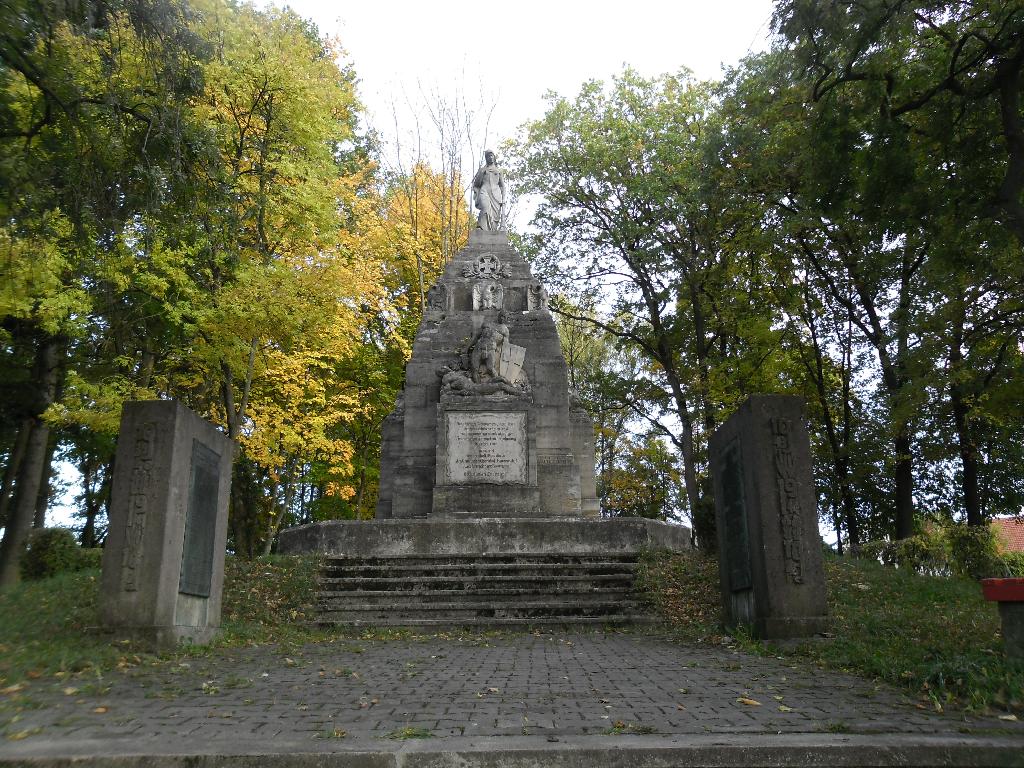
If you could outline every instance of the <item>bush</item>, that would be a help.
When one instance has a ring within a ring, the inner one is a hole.
[[[869,559],[877,560],[890,567],[909,568],[917,572],[932,575],[946,575],[950,572],[948,542],[939,529],[931,529],[911,537],[895,541],[879,540],[865,543],[861,548],[862,556]]]
[[[23,579],[30,580],[40,580],[63,572],[74,571],[93,566],[98,560],[97,555],[86,555],[78,545],[71,530],[60,528],[47,528],[31,531],[27,541],[27,548],[20,561],[20,572]],[[101,550],[91,550],[88,552],[98,552]]]
[[[83,548],[79,550],[80,564],[77,569],[79,570],[94,569],[100,569],[102,565],[102,560],[103,548]]]
[[[957,525],[944,526],[944,533],[949,545],[951,571],[956,575],[977,579],[1004,575],[995,534],[990,525],[975,526]]]
[[[1024,578],[1024,552],[1004,552],[999,555],[999,564],[1003,572],[995,574],[995,576],[1007,578],[1011,577],[1020,578]]]
[[[885,565],[911,569],[919,573],[930,575],[950,575],[973,578],[1024,576],[1024,553],[1000,553],[996,534],[990,526],[967,526],[963,524],[932,525],[917,535],[896,541],[878,540],[865,543],[861,549],[862,557],[879,561]]]

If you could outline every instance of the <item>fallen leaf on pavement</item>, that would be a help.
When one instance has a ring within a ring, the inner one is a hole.
[[[750,706],[761,706],[760,702],[751,698],[743,696],[745,697],[740,697],[735,700],[739,703]]]
[[[98,714],[103,714],[109,712],[108,707],[102,706],[100,706],[95,708],[91,711]]]
[[[782,712],[789,712],[794,711],[790,707],[783,705],[779,705],[778,709]]]

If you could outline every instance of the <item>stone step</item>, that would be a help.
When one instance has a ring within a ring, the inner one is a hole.
[[[613,563],[636,563],[638,557],[635,553],[607,552],[594,552],[585,554],[565,553],[508,553],[450,554],[370,556],[331,556],[324,558],[323,567],[331,567],[351,565],[426,565],[431,566],[447,564],[482,564],[489,563],[502,564],[531,563],[538,564],[549,563],[558,564]]]
[[[454,589],[495,588],[502,585],[522,589],[546,589],[553,592],[585,589],[590,586],[612,587],[616,586],[631,587],[635,581],[628,575],[564,576],[555,575],[535,576],[484,575],[472,577],[456,576],[426,576],[414,578],[353,578],[321,579],[318,585],[318,592],[348,592],[354,590],[385,591],[430,591],[440,589]]]
[[[638,613],[629,615],[590,617],[585,616],[517,618],[487,617],[453,619],[447,618],[410,619],[392,618],[369,621],[336,618],[332,619],[321,618],[314,624],[322,628],[341,627],[444,628],[453,627],[500,627],[515,628],[579,626],[607,626],[611,627],[653,625],[660,623],[660,619],[649,614]]]
[[[425,555],[382,557],[335,557],[324,560],[318,580],[318,623],[327,626],[526,626],[533,624],[634,624],[651,622],[647,606],[635,590],[636,554],[606,553],[581,554],[523,553],[468,555]]]
[[[359,604],[347,605],[344,610],[320,612],[320,621],[357,621],[374,624],[383,621],[403,621],[435,618],[453,622],[469,619],[498,618],[530,619],[535,618],[546,618],[598,617],[642,614],[645,606],[635,601],[616,601],[589,605],[570,602],[549,602],[528,603],[514,602],[480,602],[423,604],[417,607],[404,607],[397,609],[386,606]]]
[[[547,588],[525,588],[512,584],[495,586],[467,586],[456,588],[434,589],[418,589],[414,587],[407,590],[374,590],[370,589],[322,590],[317,592],[318,600],[353,600],[363,596],[370,598],[391,598],[399,601],[453,598],[460,599],[468,595],[476,595],[484,597],[500,596],[515,597],[544,597],[553,595],[562,596],[571,595],[573,599],[606,597],[613,598],[638,595],[632,585],[628,584],[599,587],[578,586],[574,589],[554,590]]]
[[[319,610],[346,610],[356,605],[390,606],[397,610],[438,605],[464,605],[481,603],[550,604],[554,603],[584,605],[627,603],[642,603],[644,598],[631,590],[602,591],[594,593],[560,593],[554,596],[551,592],[537,591],[510,590],[468,591],[462,592],[447,590],[439,592],[417,592],[397,593],[389,591],[358,591],[340,594],[322,594],[318,596],[317,605]]]
[[[567,565],[547,564],[519,564],[439,565],[435,567],[423,566],[363,566],[359,565],[339,566],[321,569],[320,575],[322,579],[411,577],[440,576],[467,577],[495,574],[513,576],[578,575],[585,576],[620,575],[632,578],[636,570],[636,566],[627,564],[605,563],[601,564],[571,564]]]

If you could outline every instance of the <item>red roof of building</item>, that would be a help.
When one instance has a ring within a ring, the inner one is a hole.
[[[992,525],[999,536],[1006,551],[1019,552],[1024,552],[1024,518],[1018,517],[1016,518],[1000,518],[992,520]]]

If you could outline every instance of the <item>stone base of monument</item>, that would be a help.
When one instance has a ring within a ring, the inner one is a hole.
[[[573,519],[505,519],[443,520],[328,521],[282,531],[278,551],[287,554],[319,553],[325,556],[318,593],[321,624],[357,626],[497,626],[571,624],[637,624],[655,621],[633,582],[639,557],[646,550],[683,550],[691,546],[688,528],[639,518],[603,520]]]
[[[622,518],[602,520],[580,519],[530,519],[496,518],[492,519],[401,519],[362,521],[326,521],[286,529],[280,533],[278,552],[285,554],[318,553],[329,556],[463,555],[527,553],[580,554],[607,552],[634,554],[653,549],[683,550],[690,548],[690,531],[686,527],[640,518]]]

